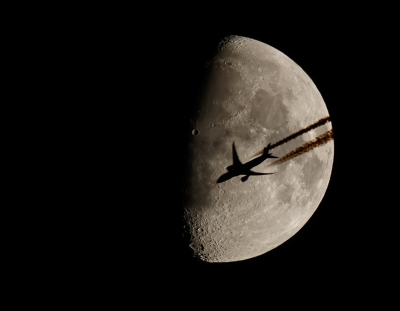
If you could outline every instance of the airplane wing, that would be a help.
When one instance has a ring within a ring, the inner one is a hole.
[[[239,159],[236,151],[234,142],[233,141],[232,148],[233,164],[233,166],[240,165],[242,165],[241,161]]]
[[[263,173],[255,172],[250,170],[246,175],[264,175],[275,174],[273,173]]]

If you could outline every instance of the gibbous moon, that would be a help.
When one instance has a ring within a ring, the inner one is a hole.
[[[214,58],[206,65],[207,79],[199,101],[193,104],[194,112],[188,132],[187,159],[183,185],[184,232],[194,256],[205,262],[228,262],[245,260],[266,253],[288,240],[302,228],[316,210],[324,195],[330,179],[333,161],[333,133],[328,111],[321,94],[308,75],[289,57],[269,45],[252,39],[238,36],[230,36],[221,42]],[[270,175],[251,175],[242,182],[241,175],[216,183],[220,176],[228,172],[227,167],[233,164],[233,142],[240,162],[244,164],[261,155],[264,148],[271,143],[269,152],[278,158],[268,158],[250,170],[260,173],[274,173]]]

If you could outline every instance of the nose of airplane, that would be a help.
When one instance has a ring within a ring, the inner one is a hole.
[[[221,183],[229,179],[230,177],[228,173],[226,173],[222,175],[218,178],[217,183]]]

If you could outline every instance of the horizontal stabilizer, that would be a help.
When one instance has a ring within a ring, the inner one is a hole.
[[[267,157],[268,158],[280,158],[275,156],[272,156],[271,152],[270,154],[269,152],[270,146],[271,144],[269,143],[267,147],[264,148],[263,155]]]

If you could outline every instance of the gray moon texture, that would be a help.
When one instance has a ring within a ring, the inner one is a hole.
[[[334,145],[331,141],[283,163],[268,167],[275,159],[268,159],[251,170],[274,175],[252,176],[245,182],[241,182],[240,175],[220,184],[215,181],[226,172],[226,167],[232,164],[232,143],[235,142],[237,153],[242,163],[248,162],[254,154],[271,143],[275,143],[329,115],[325,102],[312,80],[293,60],[273,47],[253,39],[237,36],[231,36],[222,40],[214,57],[205,68],[209,73],[204,89],[198,102],[191,122],[190,137],[188,144],[187,171],[183,185],[184,231],[194,256],[205,262],[229,262],[246,260],[263,254],[277,247],[295,235],[306,223],[317,209],[328,187],[333,163]],[[333,128],[329,122],[271,150],[274,156],[282,157],[303,144]]]

